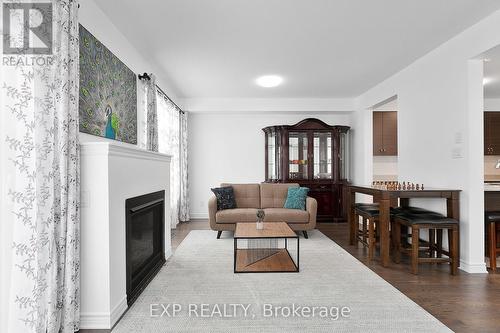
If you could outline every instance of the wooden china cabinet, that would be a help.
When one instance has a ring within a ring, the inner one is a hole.
[[[331,126],[318,119],[308,118],[294,125],[286,125],[270,126],[263,129],[265,136],[265,168],[266,182],[297,183],[310,189],[309,196],[314,197],[318,203],[317,220],[323,222],[340,222],[345,220],[347,210],[345,206],[344,194],[349,180],[349,126]]]

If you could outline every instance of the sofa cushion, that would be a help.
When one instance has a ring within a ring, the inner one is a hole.
[[[223,187],[229,186],[233,187],[234,194],[236,202],[237,208],[260,208],[260,188],[259,184],[232,184],[224,183],[220,185]]]
[[[219,188],[212,188],[211,190],[215,195],[217,199],[217,210],[233,209],[237,207],[234,195],[233,188],[231,187],[221,187]]]
[[[216,216],[216,223],[231,223],[252,222],[256,222],[257,218],[256,219],[257,209],[255,208],[237,208],[233,209],[217,211]]]
[[[278,208],[264,208],[265,216],[264,222],[276,222],[299,223],[309,223],[309,214],[307,211],[294,209]]]
[[[289,187],[299,187],[299,184],[293,183],[282,184],[262,183],[260,186],[261,208],[283,208],[287,195]]]
[[[293,188],[295,187],[289,187],[287,197],[284,206],[284,208],[290,209],[294,209],[305,210],[306,202],[307,195],[309,191],[309,188],[305,187]]]

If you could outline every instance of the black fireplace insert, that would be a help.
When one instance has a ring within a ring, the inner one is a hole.
[[[160,191],[132,198],[126,200],[126,265],[127,305],[131,305],[157,273],[165,262],[164,247],[165,195],[165,191]]]

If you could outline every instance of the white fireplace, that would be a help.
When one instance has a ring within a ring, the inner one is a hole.
[[[90,142],[81,144],[81,309],[81,329],[110,329],[127,309],[126,280],[126,245],[125,234],[126,230],[125,201],[130,198],[158,191],[165,190],[165,214],[164,239],[165,259],[171,255],[171,244],[169,202],[170,156],[140,149],[129,145],[107,142]]]

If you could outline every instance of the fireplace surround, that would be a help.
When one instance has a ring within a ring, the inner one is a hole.
[[[171,256],[171,238],[169,194],[170,166],[171,156],[141,149],[135,146],[121,144],[114,142],[81,142],[81,250],[81,292],[80,329],[105,329],[110,330],[128,308],[127,292],[126,233],[126,199],[165,190],[164,229],[164,258]]]
[[[127,199],[125,204],[126,208],[126,269],[127,303],[129,307],[160,269],[165,262],[164,248],[165,200],[165,190],[156,192]]]

